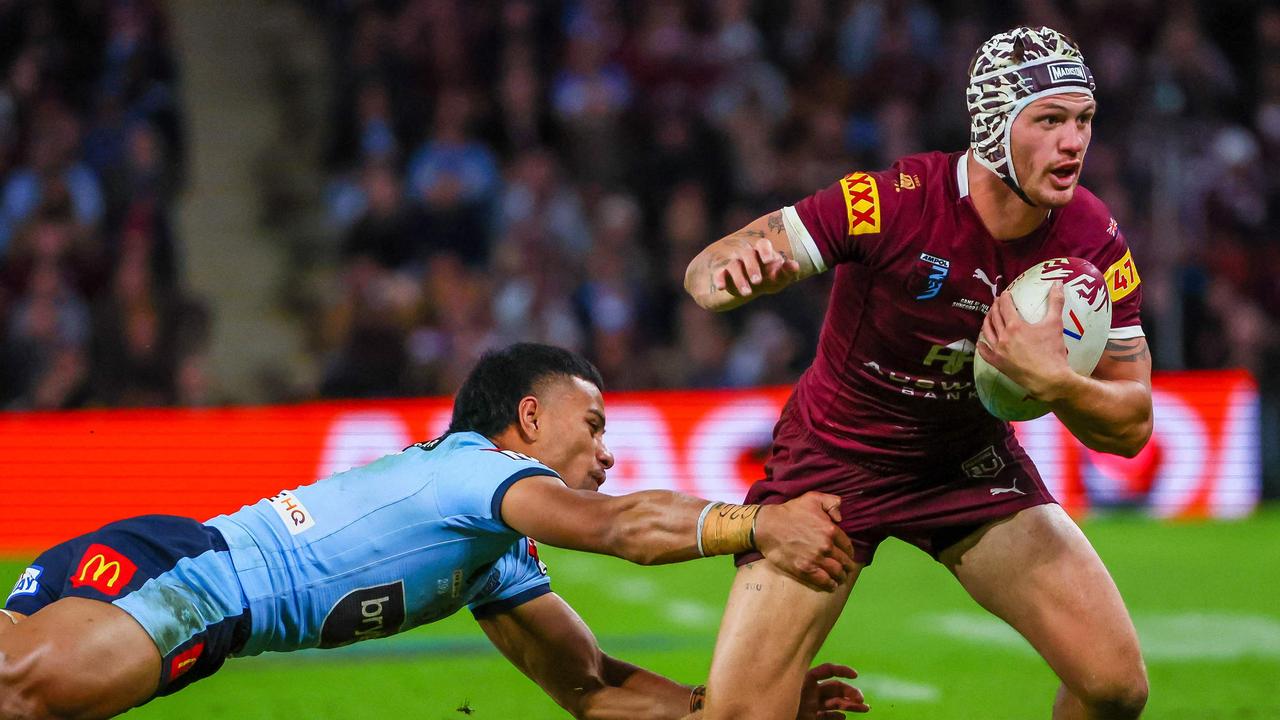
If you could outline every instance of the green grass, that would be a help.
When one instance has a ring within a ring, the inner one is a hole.
[[[1280,718],[1280,508],[1241,522],[1163,524],[1122,516],[1092,521],[1084,528],[1111,569],[1134,616],[1147,654],[1152,690],[1147,718],[1200,718],[1254,720]],[[983,614],[942,568],[911,547],[889,540],[862,579],[820,657],[858,667],[876,718],[981,720],[1046,718],[1057,680],[1021,640]],[[439,720],[468,717],[456,709],[468,701],[475,718],[557,718],[565,715],[491,649],[466,611],[445,621],[392,638],[335,650],[230,661],[218,675],[131,713],[130,718],[382,718],[399,716]],[[713,560],[659,568],[639,568],[613,559],[546,549],[542,555],[552,570],[554,588],[582,614],[608,652],[689,683],[704,679],[733,567],[727,560]],[[981,639],[964,638],[943,631],[960,625],[982,632]],[[20,563],[0,563],[0,578],[16,577]]]

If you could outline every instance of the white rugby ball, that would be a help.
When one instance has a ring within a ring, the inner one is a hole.
[[[1104,276],[1089,261],[1079,258],[1056,258],[1035,265],[1018,276],[1006,289],[1019,313],[1026,321],[1034,323],[1043,319],[1048,307],[1048,293],[1053,282],[1063,282],[1064,302],[1062,311],[1063,337],[1067,350],[1068,365],[1077,373],[1086,376],[1092,374],[1105,347],[1111,323],[1112,307]],[[976,391],[981,402],[992,415],[1007,421],[1022,421],[1040,417],[1049,411],[1047,404],[1030,398],[1027,391],[982,358],[980,353],[975,352],[973,365]]]

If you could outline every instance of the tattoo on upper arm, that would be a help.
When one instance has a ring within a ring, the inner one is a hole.
[[[1124,340],[1108,340],[1104,350],[1113,361],[1134,363],[1150,359],[1149,349],[1145,338],[1140,337]]]
[[[768,216],[767,223],[769,230],[779,233],[785,232],[785,228],[782,217],[781,212],[774,212]]]

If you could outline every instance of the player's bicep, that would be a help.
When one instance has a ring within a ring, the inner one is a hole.
[[[1101,358],[1092,375],[1096,379],[1110,381],[1121,381],[1126,380],[1138,382],[1149,390],[1151,386],[1152,361],[1146,338],[1142,336],[1130,338],[1108,340]]]
[[[542,543],[564,548],[594,552],[609,552],[607,538],[611,514],[608,510],[612,497],[593,492],[568,488],[558,477],[535,476],[519,480],[506,491],[501,503],[501,519],[513,529]]]
[[[583,700],[589,693],[602,687],[605,659],[593,634],[573,609],[555,593],[549,593],[505,612],[481,619],[479,623],[486,635],[502,654],[560,705],[575,715]]]

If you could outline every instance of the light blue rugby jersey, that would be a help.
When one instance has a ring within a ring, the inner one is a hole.
[[[514,607],[551,590],[534,544],[501,521],[500,506],[506,491],[517,480],[536,475],[559,476],[540,462],[511,451],[503,451],[478,433],[463,432],[400,452],[207,521],[224,534],[251,613],[253,631],[240,656],[315,647],[335,647],[366,639],[382,637],[446,617],[468,604],[478,616]]]

